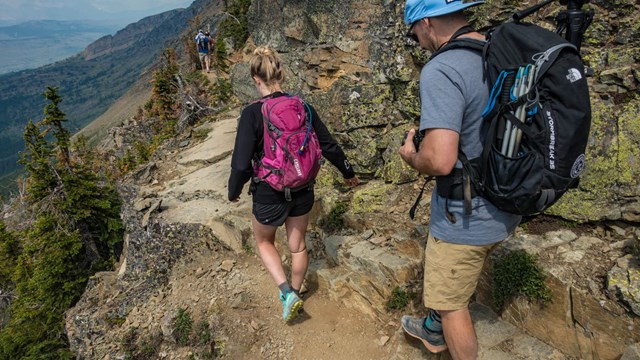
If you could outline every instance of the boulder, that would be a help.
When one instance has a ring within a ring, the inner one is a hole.
[[[423,251],[419,243],[412,240],[395,241],[391,246],[377,245],[369,241],[363,240],[359,236],[341,238],[331,237],[329,242],[342,242],[337,251],[337,263],[341,266],[328,269],[322,269],[317,272],[318,279],[320,286],[328,289],[332,298],[342,300],[347,306],[354,307],[366,314],[375,317],[386,312],[385,307],[391,296],[393,289],[397,287],[405,287],[421,275],[423,266],[422,261]]]

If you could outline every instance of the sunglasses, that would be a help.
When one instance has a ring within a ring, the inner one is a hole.
[[[416,22],[411,23],[408,31],[406,35],[406,37],[413,41],[417,43],[419,43],[419,41],[418,37],[413,31],[413,30],[416,25],[420,20],[414,21]]]

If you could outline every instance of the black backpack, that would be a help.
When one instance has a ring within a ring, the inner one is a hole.
[[[486,42],[465,38],[452,40],[433,56],[454,48],[469,48],[477,50],[483,55],[484,74],[491,93],[489,102],[483,114],[485,139],[482,156],[475,159],[467,159],[460,149],[459,158],[463,164],[463,170],[456,169],[448,176],[436,178],[439,194],[450,199],[465,199],[465,214],[471,214],[471,196],[481,195],[503,211],[520,215],[529,215],[541,212],[553,204],[569,189],[578,185],[580,175],[585,168],[585,153],[591,122],[591,112],[588,86],[585,74],[585,66],[576,47],[555,33],[533,24],[510,22],[497,26],[488,33]],[[464,28],[453,36],[472,31]],[[531,65],[537,65],[535,72]]]

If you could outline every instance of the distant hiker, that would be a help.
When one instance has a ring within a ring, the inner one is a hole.
[[[403,160],[421,173],[436,176],[436,188],[432,194],[430,226],[425,253],[423,302],[428,311],[425,318],[402,317],[401,322],[405,332],[421,340],[428,350],[435,353],[448,349],[454,359],[477,359],[478,344],[468,305],[477,285],[478,279],[489,252],[512,232],[520,222],[521,217],[500,211],[484,198],[473,194],[471,215],[465,215],[462,182],[447,181],[448,175],[460,172],[459,147],[470,160],[480,156],[483,148],[480,129],[483,121],[482,113],[489,97],[489,90],[483,79],[482,53],[466,48],[444,51],[426,64],[420,73],[421,118],[420,131],[425,133],[418,151],[412,141],[416,131],[412,129],[399,152]],[[467,37],[484,41],[485,37],[470,27],[462,10],[483,3],[457,0],[407,0],[405,10],[405,23],[410,26],[407,36],[419,43],[420,47],[433,53],[456,37]]]
[[[231,165],[232,169],[228,185],[228,197],[230,201],[238,202],[244,184],[252,179],[249,192],[253,197],[253,231],[261,259],[280,290],[280,298],[283,304],[283,319],[288,321],[296,317],[303,304],[299,294],[309,262],[305,240],[310,211],[314,203],[314,179],[320,164],[320,157],[324,157],[337,167],[344,177],[347,185],[354,186],[360,183],[343,151],[333,138],[313,107],[297,97],[282,92],[281,86],[285,79],[284,69],[280,58],[271,48],[257,47],[250,61],[250,72],[261,98],[244,108],[239,121]],[[291,282],[287,281],[279,253],[274,245],[277,227],[285,225],[291,257]]]
[[[210,72],[210,40],[209,36],[205,34],[201,29],[199,31],[195,38],[196,43],[199,56],[199,60],[202,68],[204,70],[208,73]]]

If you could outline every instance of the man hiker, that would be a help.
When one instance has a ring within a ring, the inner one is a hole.
[[[471,215],[465,215],[462,185],[452,178],[461,176],[461,163],[458,159],[459,148],[470,160],[482,155],[481,127],[483,110],[489,98],[488,88],[483,79],[483,66],[481,53],[467,48],[455,48],[443,52],[426,64],[420,74],[421,111],[420,130],[425,135],[418,150],[414,144],[415,129],[411,129],[399,153],[403,160],[421,173],[436,176],[436,187],[432,194],[430,226],[425,253],[423,302],[428,311],[423,319],[403,315],[401,322],[405,332],[421,340],[428,350],[435,353],[448,349],[454,359],[477,359],[478,345],[468,305],[477,285],[478,279],[489,252],[512,232],[520,222],[521,217],[500,211],[486,199],[473,193]],[[410,26],[408,36],[418,43],[422,49],[435,53],[456,37],[467,37],[484,41],[485,37],[471,28],[462,10],[484,3],[458,0],[407,0],[405,10],[405,23]]]
[[[209,52],[210,39],[208,35],[201,30],[200,29],[197,35],[196,34],[195,40],[197,47],[201,68],[208,73],[210,72],[210,57]]]

